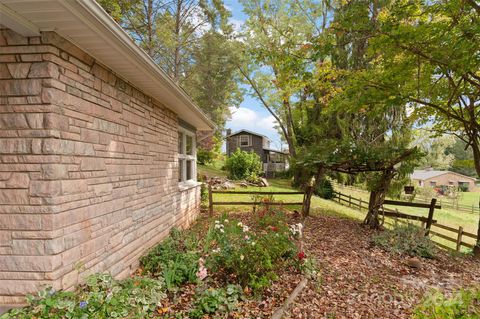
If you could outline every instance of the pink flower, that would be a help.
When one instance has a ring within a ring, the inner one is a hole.
[[[201,267],[200,265],[198,272],[197,271],[196,275],[199,280],[203,280],[208,276],[207,269],[207,268],[202,265]]]

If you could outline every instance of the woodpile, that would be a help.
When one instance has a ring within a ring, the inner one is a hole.
[[[227,179],[223,179],[219,177],[212,177],[206,182],[211,186],[213,190],[225,190],[234,189],[238,186],[242,188],[247,188],[248,186],[261,187],[268,187],[269,185],[267,179],[263,178],[259,178],[256,182],[246,181],[234,181]]]

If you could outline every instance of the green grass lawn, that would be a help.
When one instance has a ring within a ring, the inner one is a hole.
[[[217,160],[219,159],[215,160],[211,163],[206,165],[198,165],[197,167],[197,171],[200,176],[206,175],[208,178],[215,177],[219,177],[223,178],[227,177],[227,172],[221,169],[223,168],[225,162],[222,160]]]
[[[253,202],[254,200],[253,195],[245,194],[235,194],[235,192],[242,191],[274,192],[295,192],[296,190],[289,186],[290,181],[288,180],[274,179],[276,180],[271,179],[267,181],[270,183],[269,187],[258,187],[250,186],[246,188],[237,187],[237,188],[233,190],[229,190],[233,194],[213,194],[213,202],[231,202],[233,201],[238,202]],[[303,195],[299,194],[293,194],[291,195],[274,195],[273,198],[274,201],[291,202],[303,202]],[[229,205],[215,206],[215,210],[223,211],[232,209],[251,210],[253,206],[246,206],[240,207]],[[289,206],[289,208],[299,209],[302,207],[299,205]]]
[[[460,198],[459,203],[461,204],[471,206],[469,205],[474,205],[477,207],[479,206],[480,198],[480,192],[464,192],[460,194]]]

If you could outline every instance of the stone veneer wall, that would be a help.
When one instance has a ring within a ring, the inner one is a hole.
[[[43,33],[41,37],[26,38],[0,26],[0,303],[11,303],[23,301],[22,295],[49,285],[57,289],[68,289],[89,273],[107,271],[118,277],[128,276],[138,265],[138,258],[149,248],[166,236],[173,225],[184,226],[194,219],[199,210],[199,188],[195,187],[183,192],[179,191],[177,179],[177,116],[156,101],[145,95],[102,66],[90,56],[53,32]]]

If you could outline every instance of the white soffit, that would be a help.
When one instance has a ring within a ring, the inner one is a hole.
[[[110,16],[94,0],[0,0],[0,23],[25,36],[32,36],[39,35],[39,31],[54,31],[73,43],[136,87],[145,93],[155,98],[177,114],[180,118],[201,130],[210,130],[215,128],[213,122],[198,108],[187,94],[166,75],[144,51],[137,46],[134,42]]]

